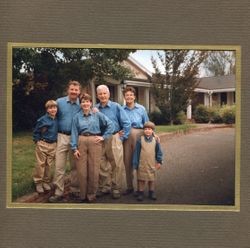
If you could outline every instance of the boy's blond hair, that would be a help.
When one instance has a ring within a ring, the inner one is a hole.
[[[45,108],[48,109],[50,107],[56,106],[57,108],[57,102],[53,100],[48,100],[45,104]]]

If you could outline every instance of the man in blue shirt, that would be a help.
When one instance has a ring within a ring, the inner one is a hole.
[[[114,131],[113,135],[109,139],[105,141],[104,146],[104,153],[103,158],[101,164],[100,172],[99,191],[97,196],[101,196],[102,194],[109,193],[111,189],[113,199],[119,199],[121,195],[122,171],[124,167],[123,156],[123,146],[122,142],[127,139],[130,132],[131,124],[127,115],[123,108],[117,103],[109,100],[110,96],[109,88],[105,85],[99,85],[97,88],[97,96],[100,102],[96,106],[99,110],[101,112],[107,116],[113,123],[114,127]],[[109,179],[111,174],[111,180]]]
[[[69,81],[67,92],[67,96],[59,98],[56,101],[58,105],[58,112],[57,116],[58,120],[58,138],[56,154],[55,171],[54,179],[55,191],[55,195],[49,198],[49,202],[59,202],[62,200],[64,191],[64,178],[66,166],[67,157],[69,154],[71,170],[70,177],[71,181],[71,185],[70,189],[72,193],[79,192],[77,174],[75,164],[73,158],[73,154],[70,145],[70,141],[72,121],[74,116],[80,111],[79,97],[81,88],[79,81]]]

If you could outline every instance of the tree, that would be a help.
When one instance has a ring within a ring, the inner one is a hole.
[[[158,53],[158,58],[161,64],[164,68],[163,74],[160,70],[159,64],[155,58],[151,58],[152,62],[155,72],[152,78],[152,92],[156,100],[156,104],[159,108],[162,114],[166,118],[165,122],[173,124],[176,120],[177,114],[181,111],[185,111],[187,107],[189,100],[193,98],[194,93],[194,89],[200,81],[196,77],[199,71],[199,67],[206,57],[206,51],[182,50],[165,50]]]
[[[204,61],[203,63],[203,67],[205,71],[208,76],[220,76],[232,74],[235,74],[236,67],[235,64],[235,52],[233,51],[207,51],[207,57]]]
[[[121,62],[128,57],[130,53],[136,51],[125,49],[84,49],[78,48],[74,49],[58,48],[13,48],[13,68],[12,72],[13,78],[13,125],[14,129],[22,129],[31,128],[34,124],[36,118],[44,112],[44,103],[49,99],[55,99],[64,94],[68,81],[72,79],[80,82],[82,86],[88,86],[92,80],[98,83],[105,83],[106,78],[110,77],[119,80],[131,76],[130,71],[122,66]]]

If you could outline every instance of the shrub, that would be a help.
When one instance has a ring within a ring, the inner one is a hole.
[[[220,113],[220,108],[219,106],[216,106],[208,108],[209,115],[209,119],[211,123],[222,123],[223,121],[223,120]]]
[[[208,123],[210,119],[209,112],[208,108],[201,104],[199,105],[198,105],[194,111],[194,118],[195,122],[200,123]]]
[[[235,123],[235,114],[236,110],[235,105],[230,105],[232,106],[227,105],[223,105],[220,111],[220,113],[221,117],[224,123],[228,124],[232,124]]]
[[[174,121],[174,124],[180,125],[178,124],[184,124],[185,123],[187,118],[186,119],[186,115],[184,111],[179,111],[181,112],[178,112]]]
[[[155,125],[166,125],[170,123],[170,115],[168,111],[161,112],[157,111],[155,111],[149,114],[149,119],[155,123]]]
[[[166,124],[166,118],[162,113],[158,111],[153,111],[155,112],[151,112],[149,115],[149,119],[153,122],[156,124],[154,125],[161,125]]]

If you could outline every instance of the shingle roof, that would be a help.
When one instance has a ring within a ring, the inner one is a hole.
[[[236,79],[234,74],[230,75],[222,76],[217,76],[200,78],[200,82],[196,88],[211,90],[223,89],[234,88],[236,87]]]

